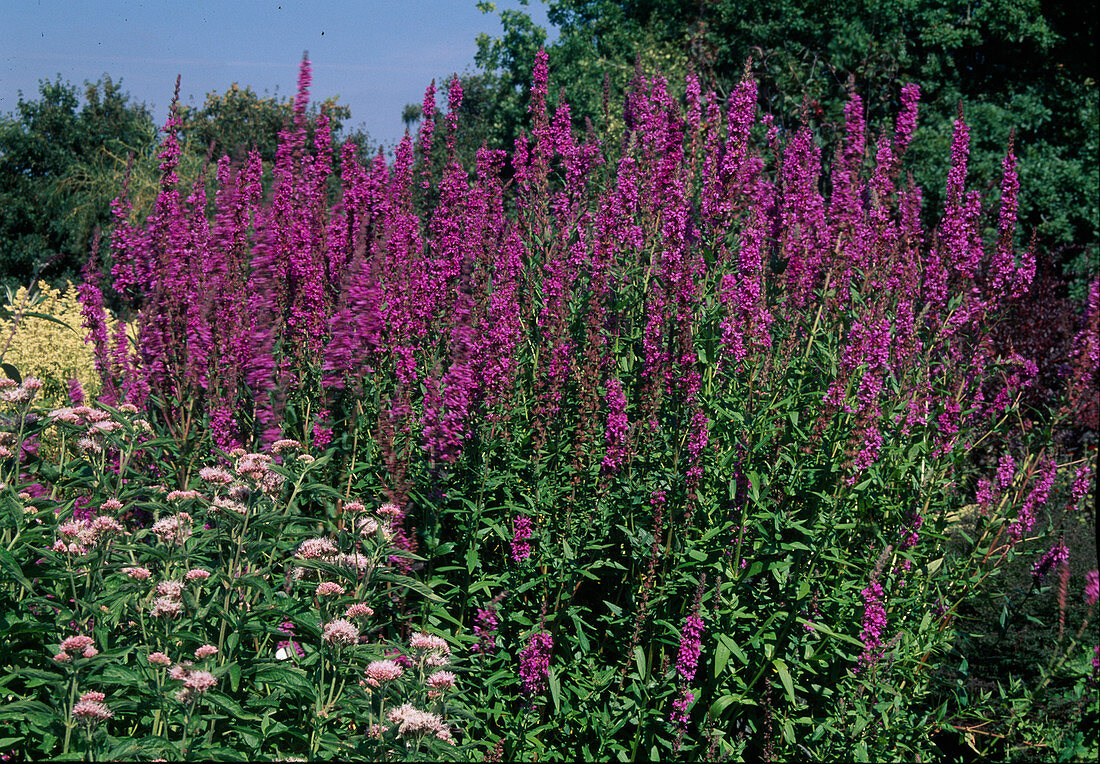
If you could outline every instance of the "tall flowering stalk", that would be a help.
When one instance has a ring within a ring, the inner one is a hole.
[[[690,720],[688,709],[695,700],[695,694],[689,688],[694,680],[701,651],[701,639],[704,629],[704,623],[701,616],[701,597],[705,584],[705,574],[700,580],[691,614],[686,618],[682,627],[679,650],[677,656],[676,671],[678,678],[679,693],[674,701],[670,721],[676,731],[674,750],[678,750]]]

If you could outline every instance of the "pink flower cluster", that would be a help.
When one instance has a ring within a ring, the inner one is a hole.
[[[72,716],[79,721],[87,725],[92,726],[112,718],[114,713],[104,702],[105,696],[102,692],[90,691],[82,694],[72,710]]]
[[[511,555],[514,561],[519,563],[530,556],[531,550],[528,540],[532,537],[532,527],[530,518],[524,515],[518,515],[513,522],[513,528],[514,534],[512,542],[512,550]]]
[[[386,718],[397,727],[397,734],[403,737],[432,735],[439,739],[454,744],[450,730],[438,715],[418,709],[411,704],[406,703],[387,712]]]
[[[1056,544],[1051,547],[1041,558],[1034,563],[1032,571],[1032,576],[1034,585],[1039,586],[1047,573],[1060,564],[1068,562],[1069,556],[1069,550],[1061,539]]]
[[[548,632],[540,631],[530,635],[527,644],[521,652],[520,657],[520,674],[524,690],[527,694],[532,695],[546,690],[549,669],[550,656],[553,646],[553,638]]]
[[[366,672],[366,683],[373,687],[377,687],[386,682],[392,681],[398,678],[403,674],[404,670],[402,666],[393,660],[385,659],[373,661],[367,666]]]
[[[860,636],[864,644],[864,651],[860,658],[860,667],[869,668],[879,661],[882,655],[882,636],[887,624],[886,610],[883,603],[885,595],[882,587],[876,576],[861,593],[864,600],[864,611],[863,622]]]
[[[450,661],[451,649],[445,640],[440,637],[424,633],[415,633],[410,640],[410,649],[419,655],[419,659],[424,665],[437,667],[447,665]]]
[[[151,530],[163,543],[182,546],[192,534],[192,517],[187,513],[182,512],[171,516],[163,518],[154,523]]]
[[[216,686],[217,680],[211,672],[203,670],[193,670],[191,661],[183,661],[172,666],[168,672],[170,679],[183,682],[183,687],[176,692],[176,699],[181,703],[186,704],[192,701],[195,695],[202,694]]]
[[[178,616],[182,611],[183,603],[182,599],[184,588],[184,582],[173,580],[167,580],[157,584],[155,592],[158,596],[154,601],[150,614],[154,618]]]
[[[355,625],[346,619],[340,618],[332,621],[324,625],[323,630],[322,637],[324,641],[336,646],[344,646],[357,644],[359,639],[359,630]]]
[[[125,529],[118,521],[108,516],[102,515],[91,519],[85,518],[68,520],[59,526],[57,531],[60,537],[51,548],[56,552],[74,555],[84,555],[88,553],[89,549],[102,541],[108,536],[124,533]]]
[[[74,656],[79,655],[85,658],[91,658],[96,656],[99,652],[94,646],[94,641],[91,637],[84,635],[77,635],[66,638],[61,644],[59,652],[53,656],[54,660],[60,663],[64,663],[70,661]]]

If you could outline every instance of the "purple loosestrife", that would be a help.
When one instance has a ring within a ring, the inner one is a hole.
[[[1017,297],[1025,290],[1026,284],[1021,283],[1021,273],[1016,269],[1014,239],[1017,219],[1019,184],[1013,147],[1013,133],[1010,133],[1008,149],[1002,163],[1001,204],[999,214],[999,237],[991,265],[989,277],[989,290],[994,299],[1006,295]]]
[[[1035,526],[1036,518],[1036,510],[1042,508],[1048,500],[1057,472],[1057,467],[1054,459],[1048,459],[1045,463],[1038,467],[1038,473],[1035,477],[1031,490],[1019,507],[1017,517],[1009,526],[1010,535],[1014,541],[1018,541]]]
[[[103,296],[100,286],[100,276],[96,255],[98,244],[98,236],[93,243],[91,255],[82,268],[83,279],[78,291],[81,304],[82,326],[89,331],[84,340],[93,345],[95,369],[102,383],[101,399],[104,403],[111,404],[118,402],[119,394],[117,375],[112,367],[110,341],[107,327]]]
[[[454,308],[454,323],[451,333],[449,348],[452,355],[450,365],[441,383],[442,390],[436,417],[429,419],[426,407],[424,434],[426,448],[432,460],[453,463],[458,459],[469,433],[467,419],[477,391],[477,385],[474,375],[474,328],[470,326],[472,302],[466,291],[461,289]]]
[[[492,289],[489,300],[488,325],[483,334],[485,345],[482,349],[483,366],[483,385],[486,397],[486,407],[491,413],[495,406],[510,407],[516,376],[520,368],[515,355],[522,339],[522,330],[519,301],[520,282],[523,274],[523,243],[515,226],[510,226],[497,255],[493,270]]]
[[[1068,562],[1069,558],[1069,550],[1061,539],[1055,544],[1034,563],[1032,570],[1032,575],[1033,583],[1036,587],[1041,585],[1046,574],[1059,565]]]
[[[899,161],[906,151],[910,142],[917,123],[920,88],[916,83],[908,83],[902,86],[900,95],[901,107],[896,122],[893,154]]]
[[[892,552],[892,547],[888,545],[878,559],[872,572],[869,583],[861,592],[864,602],[864,610],[860,638],[864,645],[864,650],[859,659],[859,666],[855,669],[856,673],[873,667],[881,658],[884,651],[882,635],[887,625],[887,616],[884,604],[885,593],[879,579],[884,566]]]
[[[882,656],[882,635],[887,623],[886,613],[883,603],[885,595],[881,583],[874,579],[860,592],[864,600],[864,613],[860,637],[864,645],[864,650],[860,657],[860,668],[865,669],[874,666]]]
[[[513,539],[511,543],[512,550],[511,553],[512,558],[516,563],[520,563],[527,559],[530,555],[531,551],[529,540],[532,536],[532,527],[530,518],[524,515],[518,515],[513,522]]]
[[[1081,423],[1095,430],[1100,426],[1100,404],[1097,397],[1097,388],[1100,383],[1100,279],[1093,279],[1090,285],[1085,314],[1079,332],[1074,336],[1071,360],[1071,377],[1067,385],[1068,409],[1080,417]]]
[[[788,259],[784,274],[795,307],[803,307],[812,300],[823,269],[823,261],[829,249],[832,236],[823,198],[820,192],[821,156],[809,126],[804,125],[786,147],[781,168],[781,188],[779,199],[781,257]]]
[[[490,604],[487,608],[478,609],[474,628],[474,632],[478,639],[477,643],[470,648],[472,652],[481,654],[490,655],[495,653],[496,632],[499,624],[499,620],[494,605]]]
[[[325,385],[343,389],[347,379],[371,373],[379,360],[382,347],[382,294],[377,280],[375,261],[365,255],[361,243],[348,271],[345,287],[342,291],[342,302],[329,320],[328,332],[330,339],[324,350]]]
[[[545,631],[540,631],[530,635],[526,645],[520,653],[520,665],[519,670],[524,692],[529,695],[534,695],[546,690],[549,671],[550,656],[553,648],[553,640],[551,634]]]
[[[670,721],[677,733],[674,750],[679,749],[690,718],[687,710],[696,697],[689,689],[695,677],[702,646],[701,638],[704,630],[704,624],[701,614],[701,598],[705,583],[705,574],[700,580],[691,614],[686,618],[682,628],[676,666],[679,689],[678,697],[673,702],[673,710],[670,716]]]
[[[605,398],[608,410],[605,432],[606,451],[602,463],[602,468],[605,472],[616,473],[623,467],[627,455],[629,422],[626,411],[627,401],[622,389],[622,384],[617,374],[612,373],[608,379]]]
[[[946,249],[947,259],[955,273],[969,280],[976,275],[982,256],[982,248],[977,226],[980,209],[980,196],[977,191],[967,192],[965,188],[969,153],[969,130],[963,119],[961,113],[955,123],[951,152],[951,166],[947,181],[945,209],[939,232],[939,241]]]
[[[423,100],[420,125],[418,137],[418,150],[421,161],[424,165],[422,187],[426,190],[430,188],[431,182],[430,159],[435,121],[436,99],[435,82],[434,78],[426,89]]]
[[[79,405],[83,403],[85,398],[83,389],[79,379],[75,377],[69,379],[67,384],[68,400],[74,405]]]
[[[413,208],[412,189],[413,148],[407,135],[396,148],[394,166],[386,191],[383,209],[383,226],[386,233],[384,299],[386,305],[387,333],[390,338],[397,380],[402,385],[409,385],[419,380],[414,350],[417,342],[427,334],[430,315],[428,295],[430,271],[425,262],[419,220]]]
[[[831,172],[832,190],[829,205],[829,215],[834,227],[835,244],[832,248],[835,258],[831,266],[839,300],[843,303],[847,301],[854,268],[865,268],[869,255],[869,233],[867,229],[863,199],[865,187],[861,177],[861,170],[866,152],[866,125],[862,100],[854,91],[844,109],[845,135],[838,148]]]

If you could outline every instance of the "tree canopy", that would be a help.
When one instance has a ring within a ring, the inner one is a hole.
[[[827,0],[549,0],[548,18],[561,34],[547,49],[551,67],[551,96],[559,86],[578,127],[600,118],[609,99],[613,104],[630,83],[636,63],[649,70],[660,69],[674,87],[681,87],[687,70],[694,70],[720,97],[728,94],[744,72],[747,60],[759,84],[762,104],[782,129],[796,128],[804,119],[825,138],[827,158],[832,147],[828,138],[843,124],[842,109],[852,91],[861,95],[871,126],[897,110],[901,84],[914,81],[922,87],[922,113],[908,166],[926,195],[925,211],[935,215],[943,200],[939,170],[948,155],[953,123],[961,103],[975,139],[970,170],[977,186],[995,189],[1010,131],[1015,131],[1022,187],[1020,210],[1025,232],[1036,231],[1042,245],[1078,276],[1095,266],[1098,219],[1097,195],[1098,99],[1093,17],[1084,6],[1035,0],[857,0],[843,3]],[[504,32],[498,38],[479,37],[477,58],[483,89],[496,93],[497,108],[490,135],[509,142],[526,123],[524,88],[537,50],[547,36],[523,11],[506,10],[499,13]],[[481,3],[482,11],[494,12],[493,3]]]

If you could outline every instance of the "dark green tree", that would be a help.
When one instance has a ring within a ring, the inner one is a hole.
[[[132,102],[119,84],[106,75],[95,83],[86,83],[82,104],[76,87],[61,80],[40,82],[38,99],[30,100],[20,95],[16,112],[0,117],[0,281],[25,283],[36,273],[56,283],[75,276],[86,256],[94,229],[110,222],[110,202],[119,191],[130,155],[150,156],[154,151],[156,131],[146,105]]]
[[[182,136],[192,152],[206,153],[213,144],[213,157],[242,155],[256,147],[265,163],[274,162],[279,142],[279,133],[293,119],[293,99],[270,95],[259,95],[250,88],[233,83],[224,93],[210,92],[201,108],[181,106]],[[337,103],[337,98],[329,98],[319,104],[311,104],[311,118],[322,110],[329,116],[334,134],[339,134],[345,121],[350,118],[350,108]]]
[[[1034,229],[1042,246],[1074,275],[1075,296],[1082,297],[1085,271],[1095,272],[1098,229],[1097,137],[1100,130],[1093,18],[1084,5],[1026,0],[858,0],[844,3],[828,0],[549,0],[548,18],[559,30],[559,38],[547,48],[551,66],[551,95],[561,86],[578,126],[603,118],[605,87],[617,104],[637,62],[646,70],[661,69],[675,91],[689,67],[723,97],[741,76],[750,55],[764,106],[786,130],[806,119],[825,137],[827,159],[848,97],[853,90],[862,96],[873,130],[896,112],[900,86],[915,81],[923,88],[921,125],[907,161],[925,193],[927,214],[939,214],[944,181],[942,174],[958,104],[962,103],[972,134],[971,180],[976,186],[996,190],[1009,131],[1015,129],[1022,189],[1019,208],[1025,237]],[[505,34],[498,38],[479,37],[477,63],[501,94],[493,136],[513,136],[526,121],[524,87],[545,32],[520,10],[500,12]],[[608,114],[613,133],[618,115]]]

